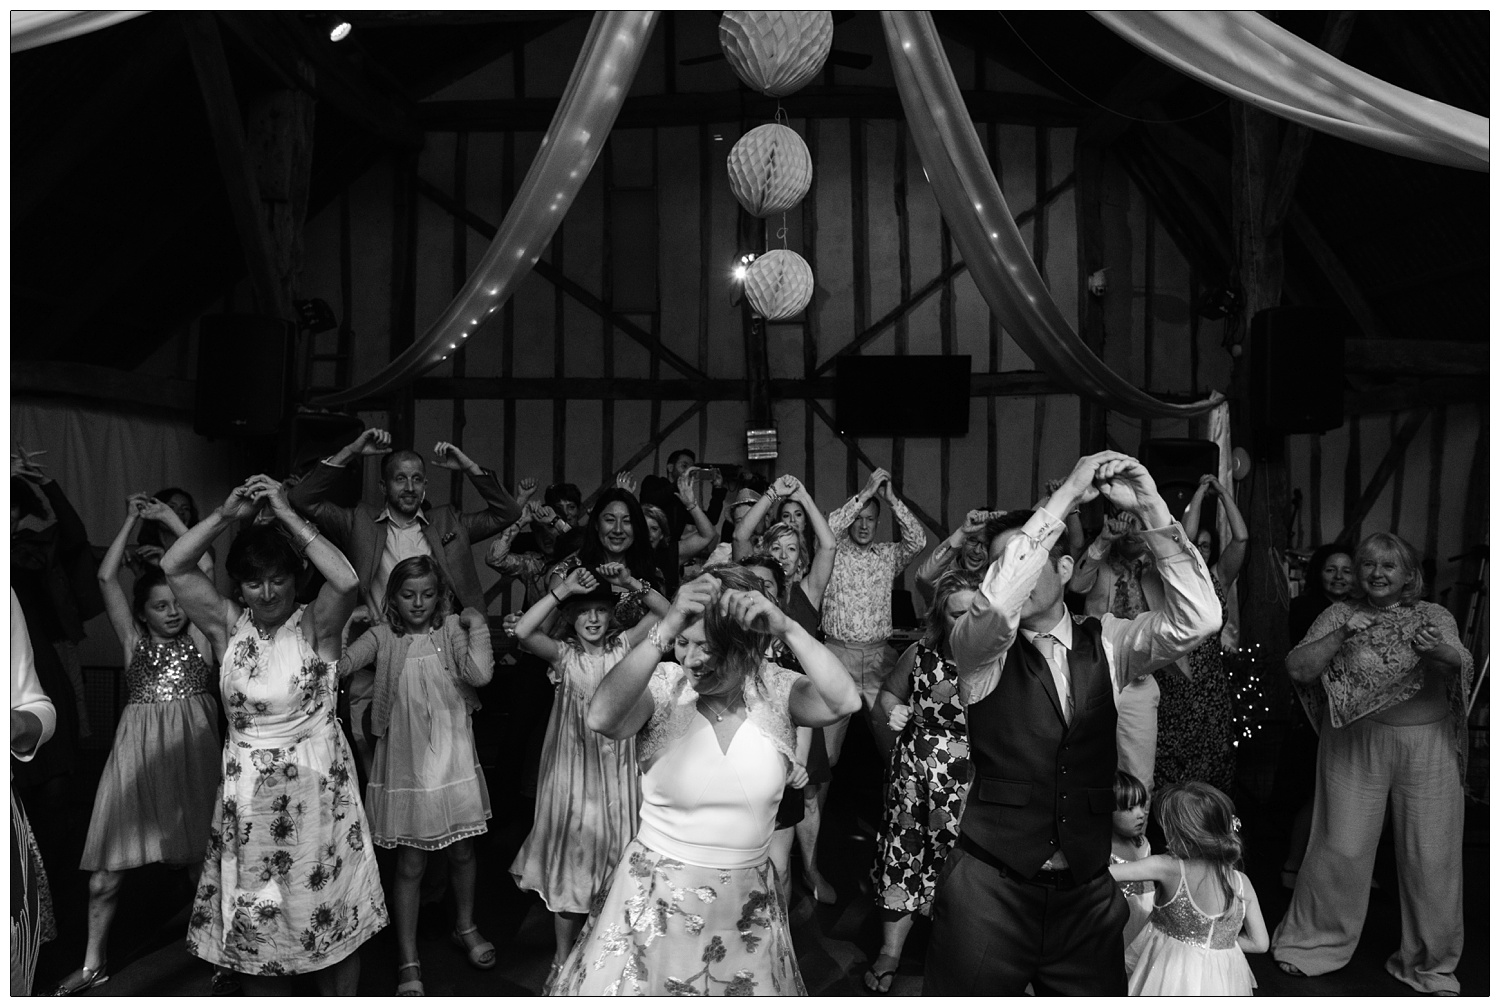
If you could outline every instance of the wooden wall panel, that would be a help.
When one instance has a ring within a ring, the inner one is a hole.
[[[1050,291],[1064,318],[1077,329],[1077,266],[1076,237],[1077,229],[1075,201],[1070,197],[1056,199],[1044,210],[1049,238],[1045,271]],[[1049,144],[1049,175],[1044,187],[1049,188],[1059,184],[1072,172],[1076,129],[1051,128],[1046,131]]]
[[[895,191],[896,185],[894,152],[900,135],[904,130],[894,120],[870,120],[865,125],[866,237],[869,253],[868,294],[865,315],[867,322],[880,318],[900,303],[901,286],[899,264],[898,218]],[[865,355],[882,355],[894,352],[892,337],[888,332],[864,350]],[[915,152],[909,152],[908,160],[916,160]]]
[[[817,346],[817,359],[820,364],[855,337],[848,308],[852,300],[852,233],[848,208],[851,202],[849,172],[849,129],[843,120],[821,120],[816,123],[818,154],[810,197],[818,201],[818,244],[816,261],[812,262],[818,291],[813,303],[818,313],[821,345]]]
[[[712,183],[710,203],[712,234],[706,253],[709,281],[705,294],[709,308],[709,329],[707,374],[714,377],[740,376],[744,370],[744,351],[739,309],[730,305],[741,294],[731,275],[742,251],[760,251],[752,248],[739,249],[737,238],[738,204],[729,190],[725,163],[730,147],[743,134],[738,123],[715,123],[713,133],[725,138],[715,142],[708,173]]]
[[[661,169],[657,193],[660,236],[658,267],[661,289],[661,337],[663,345],[690,362],[695,361],[697,352],[700,286],[699,163],[699,130],[695,127],[659,129],[657,148]],[[667,377],[680,377],[671,367],[664,365],[661,373]]]

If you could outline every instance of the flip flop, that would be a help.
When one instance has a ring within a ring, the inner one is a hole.
[[[476,925],[462,931],[456,930],[450,934],[450,941],[461,950],[465,951],[470,964],[475,968],[481,970],[489,970],[495,967],[497,960],[494,945],[480,937],[480,943],[471,947],[465,939],[468,935],[476,934],[478,929]]]
[[[1306,973],[1296,966],[1288,962],[1278,961],[1274,962],[1282,972],[1290,976],[1302,978],[1306,977]]]
[[[867,992],[877,995],[885,995],[889,993],[893,980],[899,969],[899,960],[889,955],[881,954],[866,972],[863,981]],[[894,963],[892,968],[877,971],[882,961]],[[885,980],[885,986],[881,987],[881,982]]]

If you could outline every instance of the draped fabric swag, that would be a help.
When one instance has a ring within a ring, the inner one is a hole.
[[[147,11],[30,11],[14,10],[12,14],[12,54],[92,32],[137,17]]]
[[[1150,395],[1109,369],[1083,341],[1060,312],[1035,266],[982,149],[929,12],[921,11],[884,11],[881,16],[907,124],[943,214],[970,273],[993,314],[1037,366],[1076,393],[1132,417],[1184,417],[1202,413],[1223,400],[1219,394],[1191,404],[1169,404]]]
[[[1395,86],[1349,65],[1253,11],[1090,11],[1097,20],[1149,55],[1214,88],[1278,116],[1369,147],[1438,164],[1488,171],[1488,119]]]
[[[508,300],[546,248],[592,169],[629,91],[650,38],[658,13],[653,11],[597,11],[557,111],[535,159],[482,260],[446,309],[412,346],[368,380],[352,388],[315,399],[314,406],[344,405],[383,392],[413,380],[451,354]]]

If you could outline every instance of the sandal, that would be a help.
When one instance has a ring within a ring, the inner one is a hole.
[[[1280,970],[1289,976],[1297,977],[1301,978],[1306,977],[1306,973],[1296,966],[1288,962],[1278,961],[1274,962]]]
[[[238,994],[241,990],[241,983],[239,974],[223,968],[215,968],[210,981],[210,996],[226,996]]]
[[[899,968],[899,958],[885,954],[880,954],[865,973],[863,981],[866,989],[870,994],[884,995],[889,992]],[[882,962],[890,963],[891,967],[883,970],[879,969]]]
[[[450,941],[458,948],[466,952],[469,962],[475,969],[486,970],[494,968],[496,961],[495,945],[479,936],[480,943],[471,945],[465,938],[477,934],[478,929],[475,925],[464,931],[455,930],[450,936]]]
[[[424,984],[421,978],[421,966],[418,960],[398,965],[398,980],[401,972],[410,969],[416,970],[416,977],[399,983],[396,989],[396,996],[425,996]]]
[[[78,994],[107,982],[109,977],[106,971],[107,963],[103,963],[96,970],[82,967],[63,979],[52,992],[51,996],[66,996]]]

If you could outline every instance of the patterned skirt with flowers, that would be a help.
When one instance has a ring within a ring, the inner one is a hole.
[[[940,870],[958,836],[959,824],[970,775],[969,750],[964,712],[957,696],[957,667],[924,645],[919,645],[911,682],[911,716],[893,748],[887,779],[884,822],[878,838],[873,876],[877,905],[896,912],[929,914]]]
[[[775,872],[769,861],[749,868],[729,869],[698,867],[661,855],[634,839],[626,847],[609,888],[603,891],[549,994],[554,995],[603,995],[754,996],[807,995],[793,952],[785,905],[778,895]]]
[[[236,972],[259,975],[288,975],[317,971],[341,961],[387,923],[386,907],[351,757],[335,716],[336,676],[334,665],[318,657],[300,627],[303,608],[269,634],[261,634],[244,611],[229,639],[219,681],[229,725],[204,868],[190,919],[187,943],[189,953]]]

